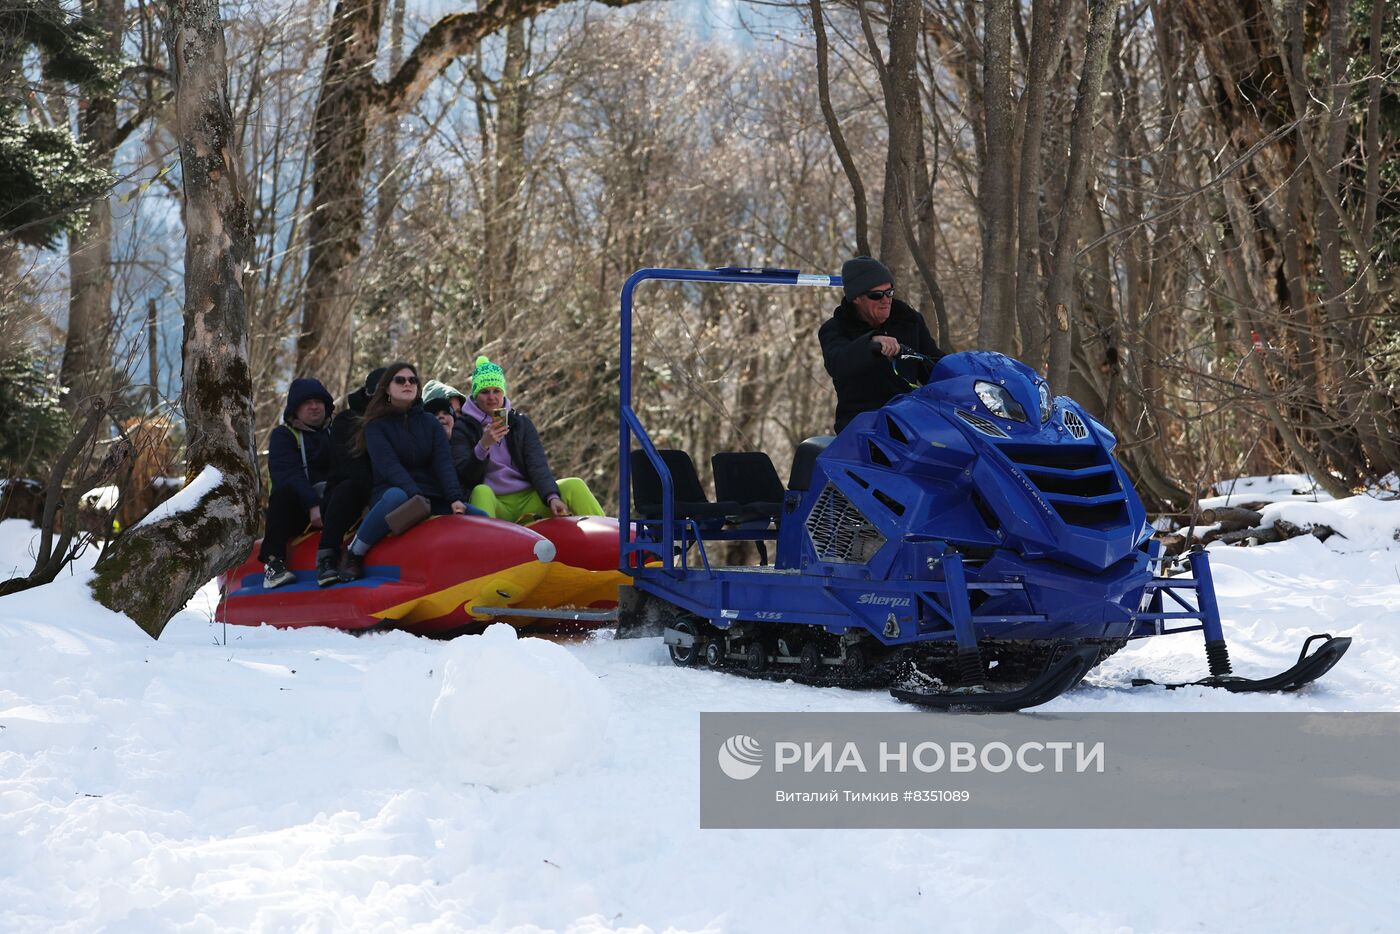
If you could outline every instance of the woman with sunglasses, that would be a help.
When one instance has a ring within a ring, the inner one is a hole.
[[[365,553],[390,531],[385,517],[413,496],[427,497],[434,515],[480,513],[464,503],[446,436],[437,419],[422,408],[420,380],[415,367],[404,361],[387,366],[365,410],[362,426],[352,445],[352,453],[368,452],[373,478],[372,505],[341,561],[340,578],[347,581],[361,578]]]
[[[935,360],[944,355],[935,343],[920,313],[895,297],[894,278],[889,269],[872,257],[858,256],[842,264],[843,301],[818,331],[826,370],[832,378],[837,395],[834,431],[838,434],[857,414],[880,409],[893,397],[917,387],[929,378],[926,365],[917,368],[923,372],[902,372],[893,363],[901,345]]]

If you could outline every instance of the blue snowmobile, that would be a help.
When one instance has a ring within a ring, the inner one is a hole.
[[[1237,692],[1294,690],[1324,675],[1345,654],[1351,639],[1316,634],[1305,641],[1297,665],[1258,681],[1233,675],[1211,579],[1209,554],[1199,547],[1177,559],[1165,559],[1130,479],[1112,455],[1115,436],[1069,397],[1053,396],[1047,383],[1026,365],[996,352],[963,352],[932,362],[904,349],[891,366],[922,362],[927,383],[850,422],[838,435],[810,437],[797,448],[786,484],[763,452],[726,452],[713,455],[716,499],[710,500],[686,451],[656,448],[632,404],[632,291],[645,280],[839,287],[841,279],[789,270],[728,268],[713,270],[642,269],[628,279],[621,298],[620,516],[635,520],[633,537],[622,522],[621,566],[633,579],[619,606],[618,637],[662,635],[676,666],[704,665],[745,675],[827,685],[888,686],[899,700],[936,709],[1016,710],[1043,704],[1079,683],[1093,667],[1134,639],[1201,631],[1210,675],[1192,683]],[[713,566],[705,544],[751,540],[759,549],[759,566]],[[766,544],[776,540],[776,552],[768,564]]]

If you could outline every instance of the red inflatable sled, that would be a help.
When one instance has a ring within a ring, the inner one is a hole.
[[[256,557],[257,545],[246,562],[220,579],[223,593],[215,618],[234,625],[269,625],[286,628],[324,626],[353,631],[396,628],[427,636],[447,636],[479,629],[499,618],[519,627],[592,628],[610,623],[619,585],[629,579],[618,570],[618,521],[606,517],[552,518],[524,527],[499,520],[462,516],[439,516],[426,520],[401,536],[389,536],[374,546],[366,557],[363,579],[319,588],[315,579],[316,534],[295,540],[288,550],[288,568],[296,574],[295,582],[268,591],[262,587],[264,566]]]

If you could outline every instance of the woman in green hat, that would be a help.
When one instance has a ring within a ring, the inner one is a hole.
[[[471,396],[463,407],[452,434],[451,443],[454,464],[470,504],[497,518],[515,522],[530,516],[596,516],[604,513],[583,479],[573,477],[555,480],[537,431],[528,416],[512,408],[506,395],[506,381],[502,367],[479,355],[472,376]]]

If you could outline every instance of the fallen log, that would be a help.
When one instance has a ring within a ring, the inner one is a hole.
[[[1159,540],[1162,544],[1163,554],[1169,556],[1176,556],[1181,554],[1185,550],[1187,542],[1186,537],[1178,532],[1172,532],[1159,534]]]
[[[1341,534],[1329,526],[1319,524],[1297,525],[1281,519],[1275,522],[1274,526],[1278,531],[1282,539],[1290,539],[1305,534],[1310,534],[1322,541],[1326,541],[1330,537]]]
[[[1282,540],[1280,534],[1276,528],[1272,526],[1235,530],[1222,533],[1212,533],[1211,541],[1218,541],[1226,544],[1253,545],[1273,543]]]
[[[1223,506],[1202,511],[1199,521],[1201,525],[1219,524],[1222,531],[1232,531],[1260,527],[1262,520],[1262,514],[1255,510],[1243,507]]]

